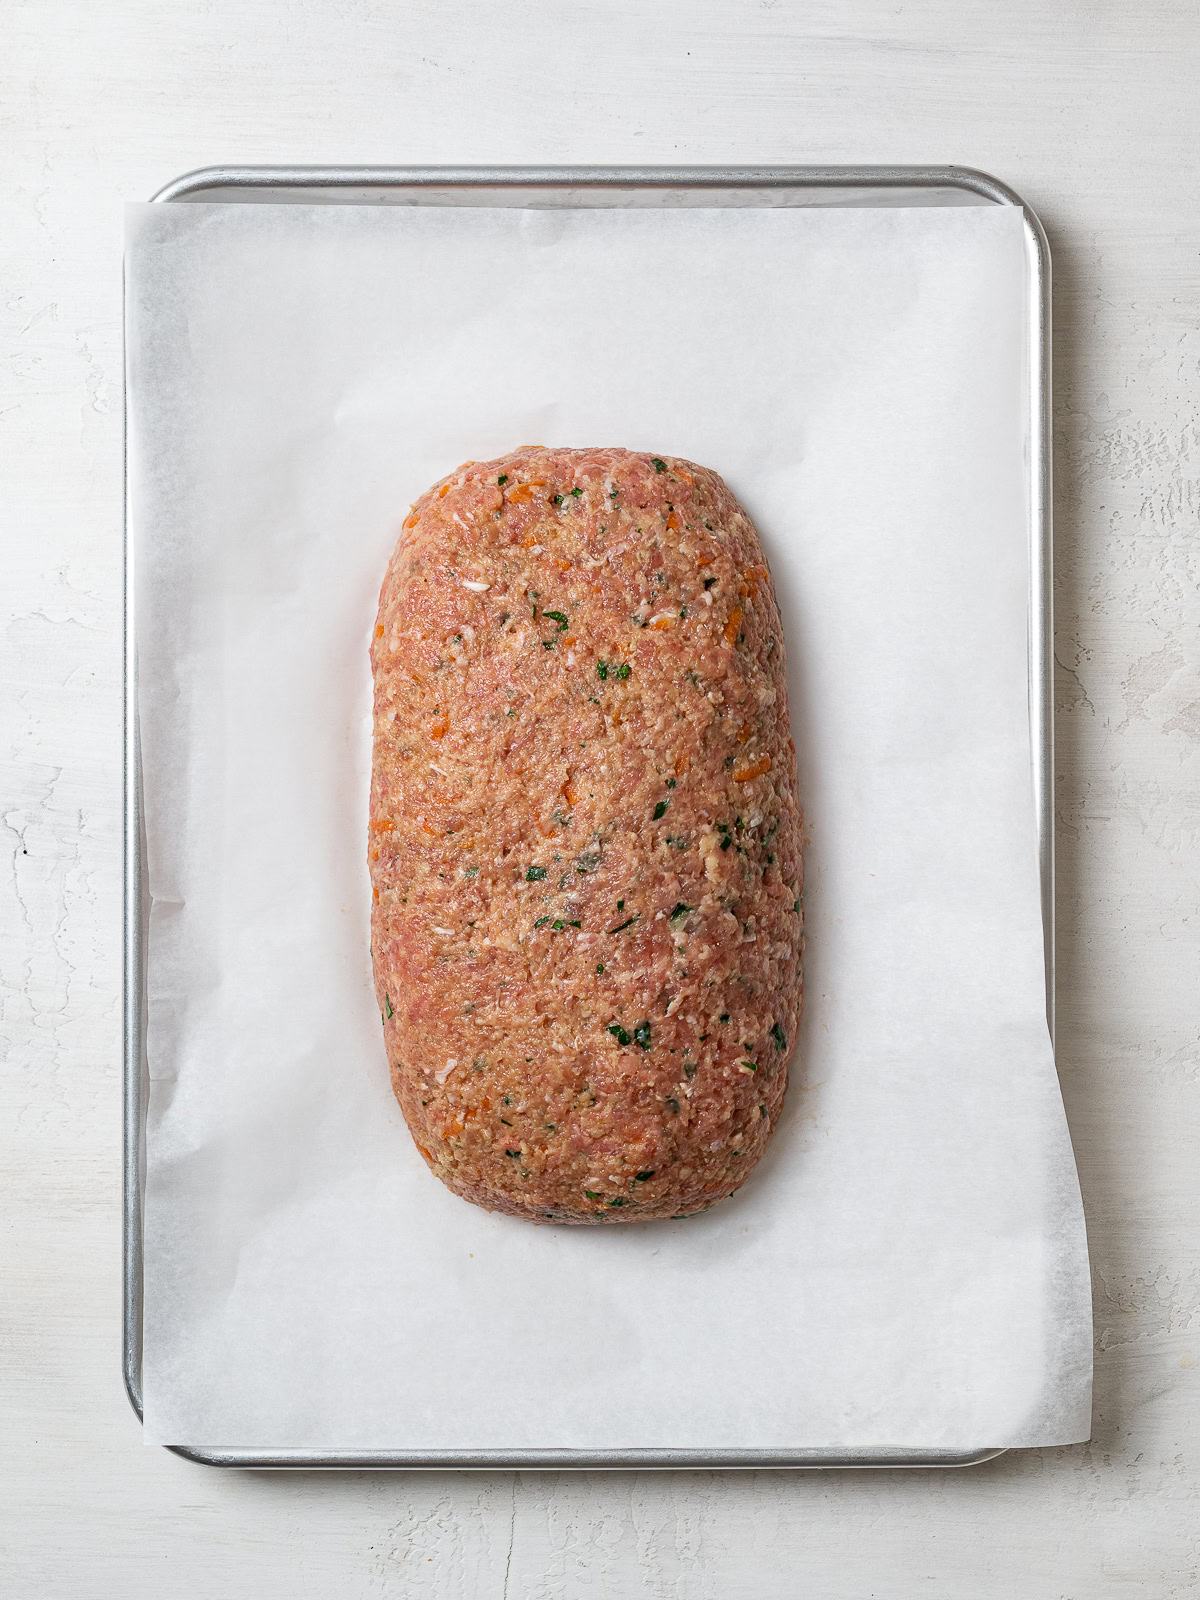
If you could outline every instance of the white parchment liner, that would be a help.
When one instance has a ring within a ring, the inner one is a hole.
[[[1026,312],[1020,216],[1010,209],[579,210],[163,205],[128,209],[130,483],[150,917],[144,1383],[147,1439],[165,1443],[285,1448],[972,1447],[1073,1442],[1089,1433],[1091,1308],[1079,1192],[1045,1022],[1028,702]],[[469,1207],[429,1176],[393,1105],[370,982],[365,828],[370,696],[367,645],[384,564],[410,500],[455,464],[528,443],[626,446],[682,455],[718,469],[758,523],[780,593],[807,820],[807,1011],[787,1109],[765,1161],[739,1194],[702,1219],[627,1227],[533,1227]]]

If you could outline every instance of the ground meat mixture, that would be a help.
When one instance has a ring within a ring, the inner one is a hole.
[[[779,611],[757,532],[718,474],[689,462],[617,449],[522,449],[493,462],[465,464],[420,498],[405,521],[383,584],[373,643],[374,748],[369,825],[374,975],[394,1090],[422,1158],[451,1190],[480,1206],[537,1222],[614,1223],[694,1215],[736,1190],[754,1167],[781,1112],[801,1005],[801,823]]]

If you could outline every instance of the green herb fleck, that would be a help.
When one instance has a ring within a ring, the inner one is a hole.
[[[774,1023],[770,1031],[778,1050],[784,1050],[787,1045],[787,1040],[786,1036],[778,1023]]]
[[[666,1098],[666,1104],[673,1114],[679,1114],[680,1110],[680,1105],[678,1100],[670,1096]]]
[[[603,974],[605,970],[604,963],[599,963],[596,968],[596,975]]]
[[[635,1174],[634,1181],[639,1182],[645,1182],[656,1174],[654,1169],[640,1171]]]
[[[709,577],[704,580],[704,588],[706,591],[711,589],[716,583],[718,581],[716,577]]]
[[[619,1024],[614,1023],[608,1027],[607,1031],[614,1036],[618,1044],[622,1047],[627,1046],[631,1041],[629,1033]]]
[[[519,1158],[521,1152],[518,1148],[517,1150],[505,1148],[505,1154],[507,1158]]]
[[[608,675],[608,664],[602,660],[597,660],[597,675],[602,680],[606,680]]]
[[[679,917],[693,910],[695,908],[683,902],[678,902],[670,914],[669,920],[673,922]]]
[[[537,865],[531,865],[527,870],[525,881],[530,882],[544,880],[547,876],[547,869]]]
[[[666,787],[673,790],[676,786],[676,779],[672,778],[666,780]]]
[[[689,1079],[694,1077],[697,1069],[695,1063],[689,1062],[685,1062],[683,1068],[685,1076]]]
[[[568,620],[562,612],[557,610],[544,610],[543,617],[557,621],[559,626],[557,631],[562,632],[568,628]]]
[[[645,1051],[651,1048],[651,1029],[649,1021],[645,1020],[634,1029],[634,1041]]]
[[[652,462],[655,469],[656,473],[661,473],[666,471],[666,463],[661,458],[653,457]]]
[[[616,907],[618,911],[623,910],[625,903],[624,899],[618,899],[616,903]]]
[[[760,1116],[765,1120],[768,1116],[768,1111],[765,1104],[760,1104]]]
[[[726,1012],[719,1015],[719,1022],[723,1024],[729,1022],[729,1013]]]
[[[614,669],[616,677],[623,680],[628,679],[631,674],[631,666],[627,663],[622,663]]]
[[[652,820],[657,821],[663,816],[668,808],[669,800],[664,800],[657,803],[654,809]]]
[[[793,910],[794,913],[799,913],[801,909],[801,903],[799,899],[794,901]]]
[[[558,506],[562,504],[563,498],[562,493],[557,493],[552,497],[554,505]]]
[[[393,1008],[387,993],[385,991],[385,1004],[384,1013],[385,1019],[390,1020],[394,1014]]]
[[[607,931],[611,934],[615,934],[625,930],[639,919],[640,914],[635,913],[625,921],[612,929]]]
[[[752,1061],[744,1059],[738,1062],[739,1067],[743,1068],[751,1072],[757,1072],[758,1068],[756,1063]]]
[[[503,1125],[510,1127],[514,1125],[507,1119],[502,1117],[499,1119]]]
[[[581,921],[573,921],[569,920],[567,924],[568,926],[573,927],[577,929],[581,929]]]
[[[611,1207],[622,1207],[627,1204],[627,1200],[623,1197],[617,1197],[608,1201],[608,1205]]]
[[[542,641],[543,648],[548,649],[552,649],[557,642],[553,637],[552,639]]]
[[[598,1200],[602,1198],[602,1196],[600,1192],[584,1190],[585,1198],[592,1200]]]
[[[570,493],[572,497],[579,498],[583,492],[581,487],[576,486],[571,489]]]
[[[552,931],[564,931],[565,924],[561,919],[556,919],[551,923]]]
[[[536,920],[532,926],[536,929],[542,927],[551,921],[550,916],[545,916]]]
[[[508,482],[508,474],[500,474],[497,480],[498,485],[502,486]]]
[[[720,847],[723,852],[729,849],[732,843],[732,837],[727,833],[723,839]]]

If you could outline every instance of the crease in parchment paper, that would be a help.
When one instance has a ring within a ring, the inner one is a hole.
[[[1021,217],[1008,208],[586,210],[164,205],[129,208],[127,230],[129,466],[149,898],[144,1393],[149,1442],[272,1449],[974,1448],[1071,1442],[1089,1433],[1090,1306],[1081,1204],[1046,1025],[1028,698],[1027,335]],[[784,1116],[761,1165],[731,1201],[688,1221],[595,1230],[531,1226],[465,1205],[427,1174],[392,1099],[370,978],[365,830],[370,728],[368,645],[380,580],[408,504],[449,469],[529,443],[621,445],[691,458],[720,470],[760,527],[785,619],[795,740],[808,823],[806,1009]]]

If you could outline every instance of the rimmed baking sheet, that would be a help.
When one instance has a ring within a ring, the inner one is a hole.
[[[800,205],[899,206],[904,214],[928,197],[934,208],[960,205],[1013,208],[1024,318],[1008,352],[1020,373],[1008,372],[1014,425],[1025,453],[1009,523],[1028,539],[1021,618],[1029,622],[1028,727],[1032,740],[1031,868],[1035,887],[1040,856],[1042,929],[1048,974],[1052,957],[1051,857],[1045,806],[1050,768],[1049,725],[1045,714],[1048,542],[1045,436],[1045,300],[1047,263],[1037,223],[1004,188],[976,174],[898,169],[753,172],[459,172],[404,170],[380,171],[201,173],[163,192],[174,202],[276,201],[294,207],[332,199],[353,204],[535,209],[566,206],[570,216],[606,208],[676,210],[750,207],[748,226],[765,211]],[[793,1446],[779,1440],[747,1450],[727,1430],[710,1445],[620,1441],[546,1447],[528,1436],[509,1447],[481,1429],[478,1443],[445,1450],[426,1434],[416,1447],[375,1449],[360,1434],[343,1448],[311,1445],[281,1450],[259,1439],[247,1448],[243,1438],[222,1449],[198,1448],[193,1434],[187,1452],[226,1465],[355,1466],[700,1466],[963,1464],[995,1452],[975,1445],[929,1449],[886,1434],[881,1448],[857,1438],[841,1445]],[[126,1374],[136,1404],[140,1399],[142,1222],[141,1194],[147,1089],[144,1017],[145,928],[139,843],[142,828],[136,744],[137,712],[133,656],[153,606],[135,623],[135,565],[132,561],[128,619],[127,1088]],[[146,255],[138,247],[131,257],[131,540],[148,537],[147,512],[164,508],[145,499],[145,467],[154,450],[139,422],[138,340],[145,316]],[[778,577],[779,561],[767,515],[763,529]],[[1079,1388],[1079,1351],[1074,1346],[1072,1379]],[[988,1443],[1026,1442],[1010,1434]],[[1078,1416],[1062,1425],[1078,1433]],[[199,226],[213,212],[193,216]]]

